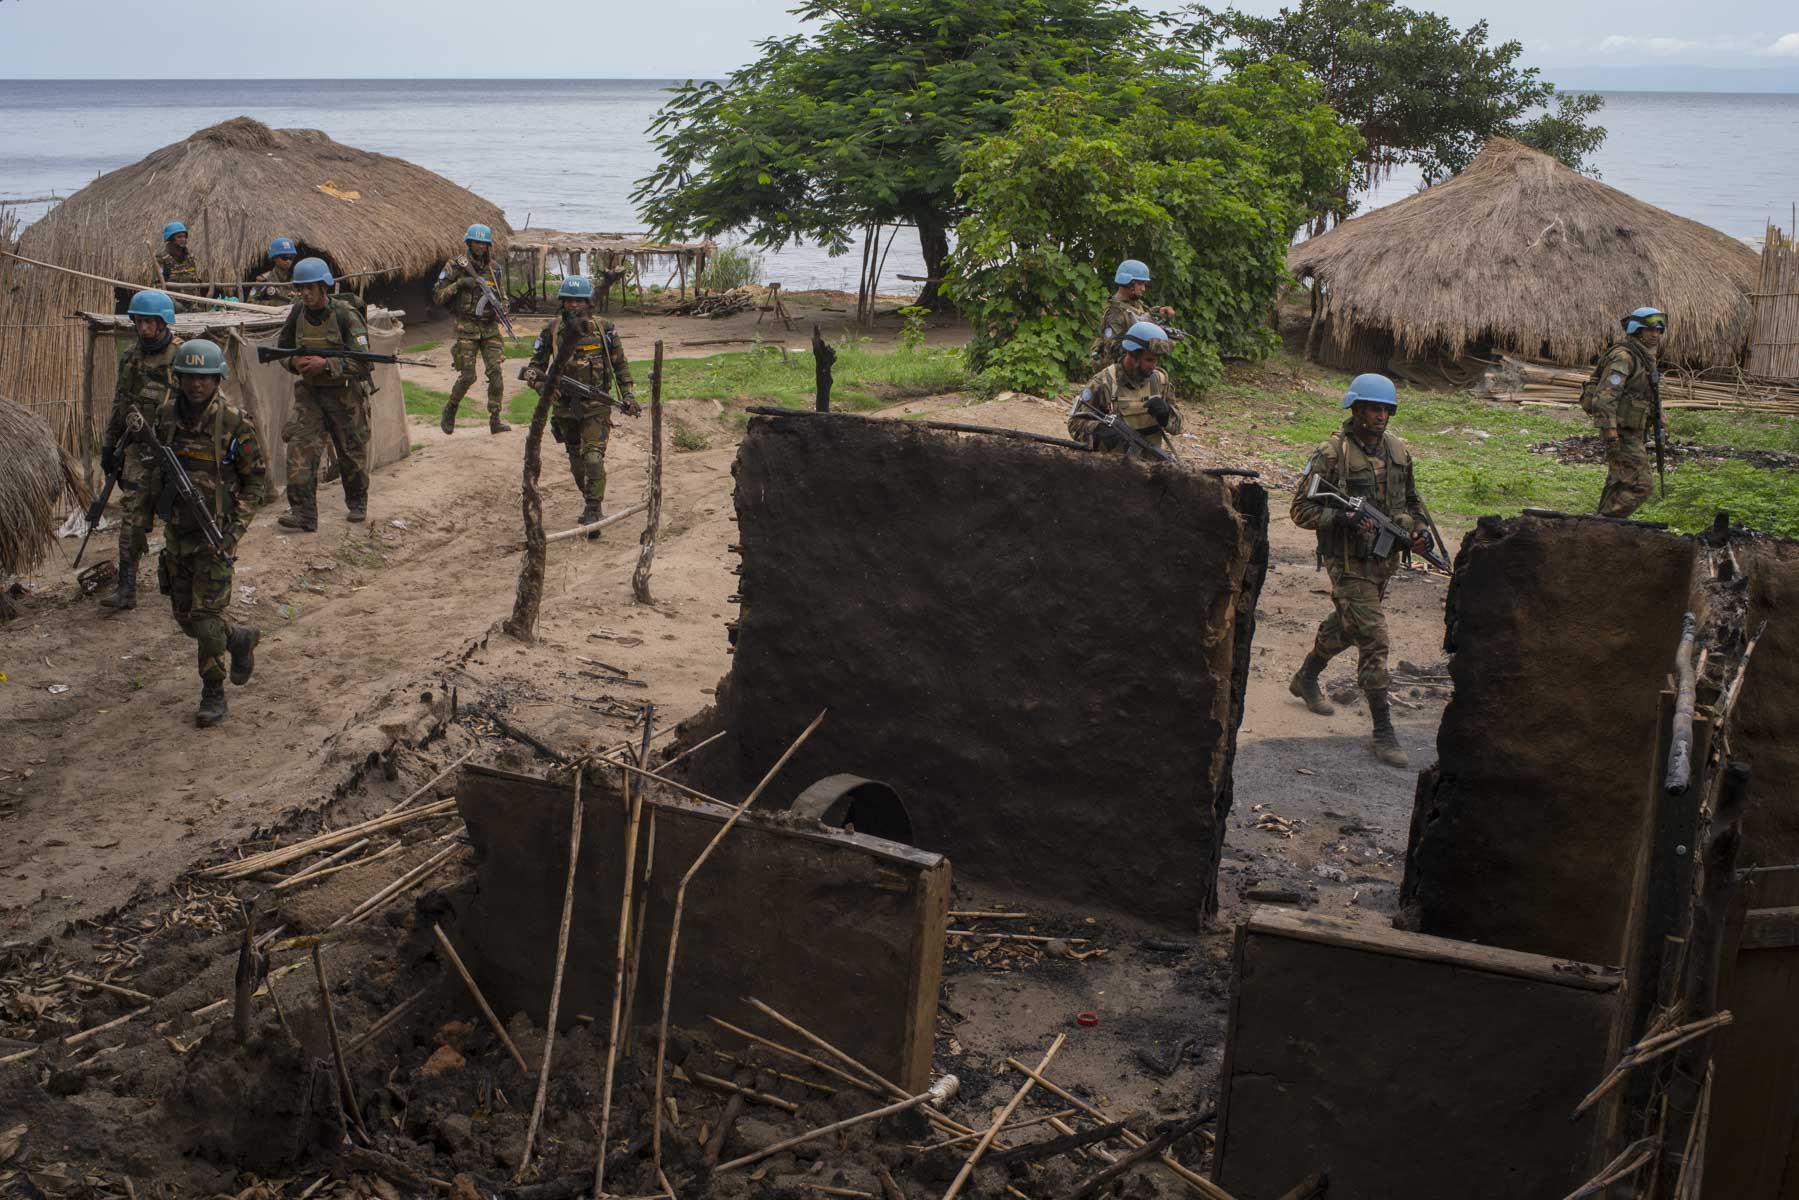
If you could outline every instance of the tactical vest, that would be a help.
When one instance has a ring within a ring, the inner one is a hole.
[[[222,528],[229,524],[227,517],[237,510],[239,486],[235,467],[245,418],[239,409],[226,405],[222,392],[214,396],[207,413],[195,428],[184,427],[178,418],[178,399],[170,399],[157,414],[157,437],[174,452]],[[191,514],[179,501],[173,483],[164,478],[158,497],[158,514],[175,531],[197,535],[200,531]]]
[[[199,265],[194,255],[190,252],[184,260],[176,261],[172,254],[166,250],[156,256],[158,264],[164,282],[174,284],[193,284],[199,281]]]
[[[459,288],[452,298],[451,311],[458,317],[489,323],[497,323],[498,315],[489,311],[477,317],[475,310],[482,295],[479,289]],[[484,278],[498,295],[500,291],[497,257],[490,251],[485,268],[467,256],[462,260],[468,269],[460,273],[470,277]]]
[[[589,318],[582,323],[585,327],[578,330],[579,341],[574,347],[563,369],[577,381],[604,389],[610,382],[612,372],[608,334],[603,322],[595,318]],[[558,320],[547,326],[550,361],[554,363],[564,329],[563,321]]]
[[[288,303],[294,299],[296,294],[291,282],[291,273],[283,274],[277,267],[271,267],[260,275],[253,281],[252,296],[255,302],[271,302]]]
[[[303,301],[295,303],[297,314],[294,324],[295,345],[300,348],[367,350],[367,346],[357,346],[350,343],[345,328],[349,311],[334,299],[328,304],[328,317],[315,325],[309,318]],[[317,384],[301,379],[306,386],[320,388],[347,388],[355,386],[367,386],[361,377],[334,377],[330,382]]]
[[[1579,398],[1582,409],[1592,414],[1597,391],[1604,374],[1610,367],[1614,352],[1622,347],[1628,355],[1633,368],[1630,376],[1624,383],[1617,400],[1616,417],[1618,428],[1638,431],[1648,426],[1659,392],[1659,370],[1654,357],[1637,339],[1627,336],[1608,349],[1583,387]]]
[[[1147,378],[1135,385],[1128,383],[1121,365],[1116,364],[1106,369],[1111,373],[1113,387],[1112,402],[1114,411],[1123,422],[1137,432],[1153,446],[1161,446],[1164,432],[1149,409],[1149,399],[1163,395],[1167,377],[1159,370],[1151,372]]]
[[[1406,443],[1391,434],[1382,435],[1381,453],[1369,454],[1347,430],[1340,429],[1329,437],[1336,450],[1334,477],[1328,481],[1350,497],[1366,498],[1391,519],[1408,512],[1407,499],[1411,491],[1412,459]],[[1373,558],[1374,537],[1355,529],[1343,518],[1318,531],[1319,554],[1326,559]],[[1400,543],[1392,552],[1395,556],[1406,548]]]
[[[163,403],[175,394],[176,386],[171,369],[175,354],[184,339],[171,335],[169,343],[158,351],[145,352],[140,341],[135,343],[126,351],[119,364],[115,405],[137,407],[147,419],[153,419]]]

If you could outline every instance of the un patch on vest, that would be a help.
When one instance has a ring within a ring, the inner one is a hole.
[[[1614,371],[1608,378],[1608,383],[1614,387],[1621,386],[1624,381],[1623,375]]]

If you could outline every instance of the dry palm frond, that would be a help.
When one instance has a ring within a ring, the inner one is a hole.
[[[1621,334],[1619,317],[1649,304],[1670,313],[1670,336],[1662,351],[1664,362],[1730,364],[1741,358],[1750,335],[1750,291],[1759,265],[1754,250],[1721,232],[1642,202],[1510,139],[1493,138],[1464,172],[1423,192],[1350,221],[1292,248],[1288,262],[1295,274],[1323,285],[1322,313],[1343,345],[1361,329],[1389,332],[1401,356],[1455,355],[1477,343],[1567,365],[1588,363]]]
[[[49,426],[20,405],[0,397],[0,575],[24,572],[35,566],[54,543],[60,508],[65,501],[84,505],[90,498],[77,464],[57,446]]]

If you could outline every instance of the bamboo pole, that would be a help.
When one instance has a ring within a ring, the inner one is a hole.
[[[380,1018],[367,1030],[351,1042],[346,1048],[346,1055],[353,1055],[391,1026],[413,1008],[428,994],[434,985],[428,984],[402,1001]]]
[[[452,944],[439,926],[434,924],[433,932],[446,954],[451,965],[477,1004],[479,1009],[523,1075],[529,1076],[530,1069],[507,1032],[496,1016],[488,1002]]]
[[[721,1091],[737,1093],[757,1102],[779,1108],[791,1114],[797,1114],[799,1110],[798,1104],[773,1095],[755,1090],[711,1074],[695,1071],[689,1077],[694,1081]]]
[[[546,1103],[563,981],[569,945],[583,822],[582,785],[585,763],[576,763],[575,772],[565,894],[560,917],[553,980],[548,1009],[545,1041],[537,1088],[524,1146],[514,1179],[522,1179],[530,1161],[537,1131],[540,1126]]]
[[[369,845],[371,839],[365,837],[342,848],[285,878],[277,881],[270,890],[279,891],[293,887],[305,881],[317,872],[353,854]]]
[[[602,1106],[598,1133],[599,1149],[596,1158],[594,1192],[597,1197],[603,1195],[604,1175],[614,1081],[624,1004],[624,981],[629,954],[628,941],[631,927],[638,835],[643,803],[643,788],[632,789],[629,773],[621,773],[624,796],[629,809],[625,841],[622,892],[614,956],[613,989],[606,1057],[602,1086]],[[661,1120],[660,1095],[658,1094],[652,1127],[660,1130]]]
[[[670,927],[655,1070],[654,1103],[655,1118],[652,1123],[652,1160],[661,1171],[661,1119],[668,1026],[672,1000],[673,982],[686,891],[699,870],[741,817],[824,720],[827,710],[822,710],[772,766],[742,803],[733,811],[683,875],[677,887]],[[599,1191],[599,1170],[596,1170],[596,1195]],[[603,1170],[603,1154],[599,1162]]]
[[[321,849],[343,845],[369,833],[389,830],[412,822],[446,814],[455,804],[454,799],[436,802],[403,812],[385,815],[253,855],[231,862],[204,869],[198,873],[209,878],[234,879],[282,866]]]
[[[325,1020],[341,1097],[350,1119],[362,1136],[365,1143],[369,1140],[368,1132],[363,1123],[346,1056],[339,1037],[327,979],[323,968],[321,948],[315,944],[310,951],[322,1010]]]
[[[584,535],[591,536],[597,534],[600,530],[643,512],[649,507],[646,501],[607,516],[591,524],[577,526],[545,537],[545,544],[562,541],[571,540]]]
[[[413,802],[452,773],[476,753],[479,747],[468,750],[397,804],[388,809],[383,815],[390,815],[408,808]]]
[[[870,1082],[867,1078],[858,1078],[830,1064],[740,1027],[715,1016],[709,1016],[709,1020],[726,1031],[781,1054],[818,1069],[868,1094],[880,1096],[889,1094],[888,1090]]]
[[[333,928],[358,924],[384,907],[395,897],[417,885],[446,865],[450,858],[462,852],[465,848],[459,844],[452,844],[388,884],[349,913],[341,916],[331,924]]]
[[[716,1173],[722,1173],[736,1169],[790,1148],[825,1136],[843,1129],[905,1111],[928,1103],[940,1107],[952,1100],[959,1090],[959,1079],[954,1074],[942,1076],[926,1091],[880,1108],[796,1135],[719,1166]]]
[[[63,979],[81,986],[100,990],[132,1001],[140,1005],[147,1005],[155,1003],[156,998],[142,992],[127,988],[105,981],[74,974],[64,974]]]
[[[1067,1034],[1059,1033],[1041,1059],[1035,1072],[1023,1082],[977,1143],[944,1194],[943,1200],[954,1200],[1002,1128],[1035,1085],[1036,1077],[1047,1070],[1051,1062],[1066,1040]]]
[[[10,257],[20,262],[130,291],[140,291],[154,285],[136,284],[22,256],[13,251],[0,248],[0,256]],[[287,309],[253,304],[221,298],[208,297],[182,292],[173,292],[183,303],[209,304],[226,308],[248,310],[252,313],[278,317],[284,315]]]

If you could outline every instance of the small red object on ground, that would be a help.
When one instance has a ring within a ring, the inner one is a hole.
[[[1099,1017],[1097,1013],[1089,1011],[1078,1013],[1076,1020],[1078,1025],[1084,1027],[1093,1027],[1099,1025]]]

